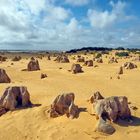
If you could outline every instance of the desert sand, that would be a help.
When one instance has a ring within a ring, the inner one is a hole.
[[[29,61],[26,57],[30,58],[30,55],[22,54],[17,54],[24,58],[19,61],[12,63],[11,58],[15,55],[14,53],[12,57],[9,53],[5,55],[8,56],[8,61],[0,63],[0,68],[4,68],[12,81],[11,83],[0,84],[0,95],[2,95],[6,87],[11,86],[27,86],[31,99],[32,103],[37,105],[35,107],[24,109],[18,109],[14,111],[10,111],[0,117],[0,140],[121,140],[125,139],[130,140],[138,140],[140,136],[140,110],[131,110],[131,112],[134,117],[134,123],[121,122],[120,124],[113,124],[116,130],[116,132],[112,135],[107,136],[94,131],[95,126],[97,122],[95,116],[91,115],[92,109],[92,105],[87,101],[90,97],[95,91],[100,91],[104,97],[114,96],[115,95],[120,96],[124,96],[128,97],[129,102],[131,102],[131,106],[135,106],[138,108],[140,108],[140,62],[133,62],[139,67],[132,70],[124,70],[124,74],[120,75],[120,79],[117,79],[117,73],[121,65],[126,62],[131,61],[132,58],[123,58],[118,60],[118,63],[108,64],[108,58],[103,56],[104,63],[100,63],[94,62],[94,65],[98,65],[98,67],[92,67],[82,66],[84,72],[77,74],[73,74],[67,70],[71,70],[71,65],[77,61],[72,59],[72,56],[69,55],[70,63],[58,63],[54,61],[54,57],[51,57],[51,60],[47,60],[47,57],[43,57],[43,59],[38,59],[40,66],[41,71],[20,71],[26,68]],[[63,93],[68,93],[70,92],[75,93],[75,101],[76,105],[80,108],[80,112],[78,118],[72,119],[67,118],[65,115],[57,118],[49,118],[46,113],[47,108],[52,102],[57,95]],[[41,79],[40,77],[41,73],[46,73],[48,77]],[[88,59],[94,59],[92,54],[83,56]],[[82,65],[84,63],[78,63]],[[61,67],[63,69],[58,69]],[[10,64],[14,63],[14,65]]]

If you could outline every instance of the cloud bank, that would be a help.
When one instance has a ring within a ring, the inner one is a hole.
[[[108,47],[127,46],[138,46],[140,43],[140,36],[139,17],[132,13],[128,13],[128,7],[130,4],[124,1],[120,1],[115,2],[111,1],[108,1],[106,9],[98,5],[95,0],[93,5],[91,5],[91,0],[66,0],[60,3],[58,0],[39,0],[41,1],[33,0],[0,0],[0,33],[0,49],[29,49],[60,50],[66,50],[74,48],[79,48],[85,46],[104,46]],[[85,7],[85,10],[80,9]]]

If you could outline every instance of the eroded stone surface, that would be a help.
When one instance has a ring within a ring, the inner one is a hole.
[[[0,69],[0,83],[10,83],[11,81],[11,80],[4,69]]]
[[[82,73],[83,71],[81,66],[79,65],[81,64],[73,64],[71,68],[72,73],[74,74],[78,73]]]
[[[72,118],[76,117],[76,116],[78,112],[78,105],[77,107],[74,103],[74,99],[75,97],[74,93],[69,93],[65,94],[62,94],[57,96],[51,105],[51,107],[49,111],[47,112],[51,115],[49,116],[53,118],[64,115],[64,114],[68,115],[66,116]]]
[[[40,70],[40,68],[38,60],[36,60],[32,57],[30,61],[27,66],[27,70],[30,71],[35,71]]]
[[[7,110],[14,110],[19,107],[27,107],[31,105],[30,96],[28,91],[26,87],[22,86],[21,87],[13,86],[15,87],[10,87],[6,88],[3,94],[0,98],[0,106],[1,106]]]

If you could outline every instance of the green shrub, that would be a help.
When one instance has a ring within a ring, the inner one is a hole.
[[[129,56],[129,53],[127,52],[116,52],[115,55],[120,57],[124,57]]]
[[[102,57],[102,54],[101,53],[97,53],[96,57],[94,58],[98,58]]]

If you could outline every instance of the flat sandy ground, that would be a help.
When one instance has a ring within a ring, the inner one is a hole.
[[[13,111],[14,112],[8,112],[0,117],[0,140],[140,140],[140,110],[138,109],[137,111],[131,110],[132,113],[135,117],[133,124],[125,123],[125,122],[120,125],[116,124],[113,124],[116,130],[115,134],[108,136],[94,132],[94,129],[97,121],[94,116],[90,115],[92,109],[92,105],[87,101],[92,94],[96,91],[100,91],[103,96],[106,97],[114,95],[120,96],[122,95],[127,96],[129,101],[131,102],[131,106],[135,106],[140,108],[140,62],[135,62],[138,66],[138,68],[133,70],[125,70],[123,75],[120,75],[121,79],[117,79],[117,73],[119,68],[123,63],[132,60],[130,59],[118,59],[119,63],[115,64],[107,64],[108,58],[103,57],[104,63],[100,64],[94,62],[94,65],[98,64],[98,68],[83,66],[84,73],[77,74],[73,74],[68,71],[71,67],[72,63],[77,61],[70,58],[70,63],[57,63],[53,61],[54,57],[50,62],[45,56],[42,60],[38,58],[41,70],[33,72],[21,71],[21,70],[26,68],[29,61],[29,59],[23,59],[18,62],[12,62],[15,64],[11,66],[11,59],[8,59],[6,62],[0,63],[0,68],[4,68],[11,79],[13,83],[7,84],[0,84],[0,95],[2,95],[6,87],[15,85],[18,86],[27,86],[30,94],[32,103],[41,105],[36,107]],[[59,94],[71,92],[75,93],[75,104],[82,108],[78,118],[72,120],[64,116],[52,119],[48,118],[45,112],[48,107],[52,102],[55,97]],[[44,79],[40,79],[41,73],[45,73],[49,76]],[[89,58],[86,59],[93,58],[93,56],[85,56]],[[109,78],[112,76],[112,79]],[[62,69],[58,68],[62,67]]]

